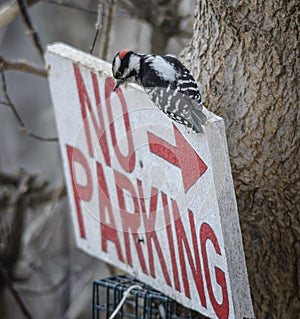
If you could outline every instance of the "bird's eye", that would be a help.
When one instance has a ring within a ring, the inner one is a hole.
[[[121,72],[117,71],[115,74],[115,78],[121,78],[122,75]]]

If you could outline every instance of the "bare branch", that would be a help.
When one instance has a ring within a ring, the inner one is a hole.
[[[41,58],[44,62],[44,55],[43,57],[44,51],[42,47],[40,37],[38,33],[34,27],[30,16],[28,12],[27,7],[26,0],[17,0],[19,5],[20,11],[24,21],[28,29],[29,34],[32,38],[32,40],[37,50],[40,55]]]
[[[99,3],[98,5],[97,16],[97,20],[95,26],[95,31],[91,47],[89,52],[91,55],[93,51],[98,37],[99,35],[100,37],[103,29],[103,27],[101,19],[101,12],[103,12],[103,5]]]
[[[8,102],[0,100],[0,104],[7,106],[11,106],[10,105]]]
[[[0,65],[2,64],[4,70],[11,70],[20,71],[36,75],[43,77],[47,77],[48,76],[48,72],[44,69],[39,68],[25,61],[20,61],[22,60],[16,61],[10,61],[6,60],[3,56],[0,55]]]
[[[58,138],[57,137],[53,137],[47,138],[49,137],[43,137],[38,135],[31,132],[25,127],[24,127],[20,129],[22,130],[21,131],[25,133],[27,135],[34,139],[45,142],[58,142]]]
[[[16,0],[12,1],[9,1],[1,6],[0,7],[0,30],[6,26],[14,20],[19,14],[20,13],[19,6]],[[38,0],[27,0],[27,5],[30,6],[38,2]]]
[[[49,142],[57,142],[58,138],[57,137],[49,138],[43,137],[33,133],[29,130],[27,128],[23,120],[17,110],[15,106],[8,93],[5,75],[3,68],[0,64],[0,69],[2,81],[2,87],[5,98],[7,102],[5,105],[6,105],[11,108],[12,111],[20,126],[20,130],[26,134],[27,135],[37,140]],[[4,103],[1,102],[1,104],[4,104]]]
[[[102,55],[101,56],[103,60],[107,60],[108,52],[110,44],[110,36],[112,27],[113,19],[114,12],[115,0],[108,0],[109,4],[108,15],[106,24],[104,40],[103,45]]]
[[[5,74],[2,66],[1,69],[2,87],[4,95],[9,107],[11,108],[17,120],[22,128],[26,127],[23,121],[11,99],[8,93],[7,87]]]

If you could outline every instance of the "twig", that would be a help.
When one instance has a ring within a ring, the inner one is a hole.
[[[0,66],[1,70],[2,86],[3,91],[4,95],[9,107],[11,108],[17,120],[22,128],[26,127],[25,126],[25,125],[15,106],[10,97],[8,93],[7,87],[5,74],[2,66]]]
[[[115,0],[108,0],[109,2],[109,7],[107,21],[105,31],[105,32],[102,55],[101,56],[103,60],[107,60],[109,45],[110,47],[110,37],[112,26],[114,12],[114,8]]]
[[[10,61],[6,60],[3,56],[0,55],[0,65],[2,64],[4,70],[13,70],[20,71],[36,75],[43,77],[47,77],[48,76],[48,72],[44,69],[41,69],[31,64],[24,61]]]
[[[25,133],[27,135],[34,139],[41,141],[48,142],[58,142],[58,138],[56,137],[50,137],[52,138],[44,137],[40,136],[35,134],[31,132],[25,127],[24,127],[20,129],[22,130],[21,131]]]
[[[95,31],[94,36],[92,41],[92,45],[91,45],[89,53],[92,54],[93,51],[96,43],[96,41],[99,35],[101,35],[103,27],[102,23],[101,22],[101,12],[103,12],[103,5],[99,3],[98,5],[97,16],[97,20],[95,26]]]
[[[0,266],[0,271],[2,275],[1,277],[4,279],[7,286],[15,300],[17,304],[20,308],[25,318],[29,319],[33,319],[33,318],[28,309],[21,298],[21,297],[17,291],[14,287],[11,279],[5,268],[1,263]]]
[[[0,104],[7,106],[11,106],[10,105],[8,102],[0,100]]]
[[[20,12],[18,3],[14,0],[15,1],[9,1],[0,6],[0,29],[2,29],[10,23],[18,16]],[[38,2],[40,0],[27,0],[27,5],[30,6]]]
[[[37,140],[51,142],[57,142],[59,138],[54,137],[49,138],[43,137],[33,133],[29,130],[27,128],[23,120],[17,110],[8,93],[5,75],[3,68],[3,64],[2,67],[0,64],[0,69],[2,81],[2,87],[6,101],[8,102],[4,104],[11,108],[12,111],[20,126],[20,130],[26,134],[27,135]],[[5,103],[0,103],[3,104]]]
[[[41,44],[41,40],[39,35],[37,31],[35,29],[33,25],[32,21],[28,12],[27,7],[26,0],[17,0],[18,2],[21,14],[28,29],[29,33],[29,34],[32,38],[34,44],[37,49],[38,53],[39,53],[42,60],[44,61],[44,55],[43,57],[44,52]]]

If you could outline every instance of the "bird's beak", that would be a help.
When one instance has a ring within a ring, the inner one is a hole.
[[[121,80],[117,80],[114,88],[113,89],[114,93],[120,85],[123,84],[124,81]]]

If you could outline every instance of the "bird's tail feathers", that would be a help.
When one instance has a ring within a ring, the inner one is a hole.
[[[192,108],[191,112],[191,116],[193,121],[194,130],[197,132],[203,132],[203,130],[201,126],[206,124],[207,118],[207,117],[203,112],[203,106],[202,104],[200,105]]]

